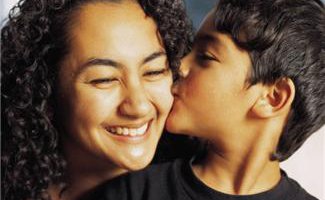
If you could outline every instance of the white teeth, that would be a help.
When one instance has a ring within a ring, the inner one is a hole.
[[[132,137],[133,136],[137,135],[137,130],[135,129],[129,129],[129,133]]]
[[[145,124],[141,127],[137,128],[133,128],[119,127],[111,128],[107,129],[110,130],[108,131],[115,134],[127,136],[131,136],[131,137],[144,135],[148,127],[148,123]]]
[[[119,134],[122,134],[123,133],[123,129],[121,127],[117,127],[116,131],[118,135]]]
[[[144,124],[143,126],[136,130],[136,134],[139,135],[143,135],[146,131],[148,127],[148,123]]]
[[[123,135],[129,135],[129,129],[127,128],[123,128]]]

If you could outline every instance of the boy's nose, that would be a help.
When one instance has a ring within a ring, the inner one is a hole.
[[[131,118],[139,118],[144,117],[149,113],[150,113],[151,106],[150,101],[146,94],[145,90],[141,87],[131,86],[131,88],[125,91],[126,94],[122,102],[119,107],[119,111],[122,115],[127,116]]]
[[[172,94],[175,96],[177,96],[179,92],[179,88],[182,81],[189,73],[190,70],[189,65],[189,56],[185,56],[181,61],[181,64],[178,73],[178,77],[176,81],[174,83],[172,89]]]
[[[188,55],[181,60],[181,65],[179,71],[179,76],[182,78],[186,77],[188,75],[189,71],[189,55]]]

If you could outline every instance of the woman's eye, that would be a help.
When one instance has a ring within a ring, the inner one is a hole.
[[[95,79],[90,81],[90,84],[96,85],[101,84],[108,84],[113,83],[111,82],[118,80],[115,78],[98,78],[100,79]]]
[[[164,69],[158,70],[156,70],[145,72],[144,76],[150,76],[148,77],[154,76],[158,76],[164,74],[169,70],[165,68]]]

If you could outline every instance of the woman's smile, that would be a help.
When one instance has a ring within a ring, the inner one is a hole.
[[[106,127],[106,131],[108,132],[109,136],[114,138],[114,139],[119,141],[123,143],[137,144],[145,142],[148,138],[150,134],[156,134],[152,131],[150,131],[151,129],[151,124],[152,120],[151,120],[147,122],[139,126],[140,125],[135,124],[131,124],[126,126],[122,126]]]
[[[157,27],[152,19],[148,18],[137,3],[125,2],[117,6],[112,3],[101,3],[85,5],[76,15],[75,21],[69,30],[71,35],[70,50],[62,64],[59,74],[59,99],[62,106],[65,111],[61,117],[65,134],[64,140],[67,151],[78,151],[84,158],[86,154],[90,157],[100,157],[99,162],[103,159],[119,167],[130,170],[137,170],[149,164],[152,159],[173,100],[171,93],[172,78],[165,51],[157,34]]]

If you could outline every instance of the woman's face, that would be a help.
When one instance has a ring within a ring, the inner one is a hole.
[[[168,67],[166,54],[157,34],[157,28],[153,20],[146,16],[138,4],[129,2],[121,3],[95,3],[83,5],[79,11],[74,14],[68,33],[70,37],[70,51],[64,59],[59,72],[59,112],[61,112],[61,121],[65,133],[64,140],[66,151],[78,152],[76,156],[93,157],[103,163],[112,163],[118,167],[131,170],[139,169],[145,167],[152,159],[168,113],[171,107],[173,99],[170,89],[172,82],[171,72]]]
[[[210,13],[205,20],[196,37],[192,52],[182,60],[181,71],[184,77],[173,89],[175,99],[173,107],[167,121],[166,126],[167,130],[176,133],[183,133],[204,138],[210,140],[220,141],[224,140],[233,142],[238,141],[238,137],[241,133],[241,125],[245,124],[245,117],[254,102],[254,98],[257,94],[253,85],[248,90],[246,82],[251,64],[249,55],[246,51],[239,49],[228,35],[222,34],[215,31],[213,23],[213,13]]]

